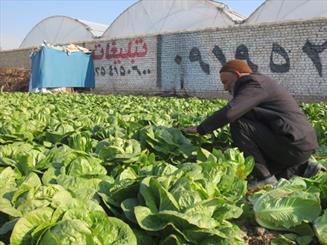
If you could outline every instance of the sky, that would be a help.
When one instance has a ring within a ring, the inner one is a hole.
[[[0,0],[0,48],[3,50],[18,48],[26,35],[31,31],[34,26],[47,17],[57,15],[62,15],[99,23],[109,25],[126,9],[133,4],[138,0],[56,0]],[[220,2],[227,4],[231,9],[246,17],[250,15],[253,11],[262,4],[265,0],[220,0]],[[152,0],[154,5],[157,0],[156,0]],[[187,0],[191,2],[196,0]]]

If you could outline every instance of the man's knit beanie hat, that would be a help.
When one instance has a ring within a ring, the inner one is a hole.
[[[235,60],[231,60],[224,64],[222,68],[220,69],[219,73],[226,72],[233,72],[237,71],[240,73],[252,73],[252,69],[249,66],[246,61],[238,59],[233,59]]]

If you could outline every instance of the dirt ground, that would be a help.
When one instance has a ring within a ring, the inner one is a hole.
[[[0,90],[4,92],[11,92],[18,91],[23,92],[28,91],[28,87],[31,71],[27,69],[6,68],[0,68]]]
[[[249,227],[242,227],[241,229],[247,233],[244,239],[248,245],[270,245],[271,240],[275,238],[279,237],[279,234],[275,232],[269,231],[261,227],[258,227],[253,226]]]

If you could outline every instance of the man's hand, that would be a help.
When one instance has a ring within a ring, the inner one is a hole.
[[[183,131],[186,133],[193,134],[197,133],[197,126],[193,126],[193,127],[184,128]]]

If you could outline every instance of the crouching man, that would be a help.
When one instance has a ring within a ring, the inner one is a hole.
[[[308,160],[318,146],[316,135],[314,130],[294,99],[287,90],[278,84],[278,82],[264,75],[257,73],[253,73],[251,69],[245,61],[241,60],[232,60],[223,65],[220,71],[220,77],[226,91],[228,91],[232,94],[233,98],[226,106],[212,114],[199,125],[183,129],[187,133],[198,133],[202,135],[207,134],[229,123],[234,144],[243,152],[245,156],[253,156],[255,160],[255,167],[249,181],[249,188],[259,187],[266,184],[271,184],[276,182],[278,178],[289,178],[295,175],[306,177],[311,177],[323,169],[322,165],[310,162]]]

